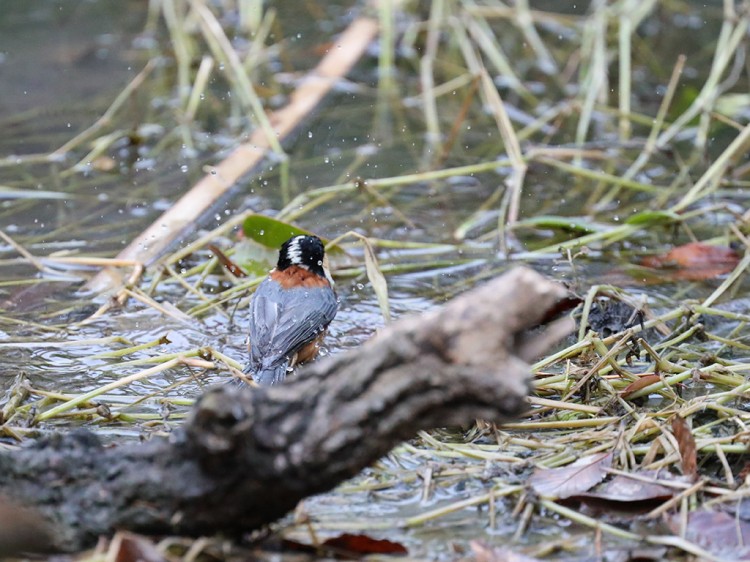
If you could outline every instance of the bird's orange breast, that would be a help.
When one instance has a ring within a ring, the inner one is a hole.
[[[293,358],[292,365],[302,364],[312,360],[318,355],[323,340],[326,334],[326,330],[323,330],[311,341],[299,349]]]
[[[296,266],[290,266],[283,270],[273,270],[270,275],[270,278],[280,284],[283,289],[288,289],[297,287],[314,288],[330,287],[330,284],[326,279],[302,267]]]

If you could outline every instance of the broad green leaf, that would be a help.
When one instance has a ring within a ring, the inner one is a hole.
[[[245,220],[242,226],[243,232],[246,238],[277,252],[283,243],[293,236],[302,235],[313,235],[313,233],[289,223],[284,222],[274,218],[258,214],[251,214]],[[325,250],[330,254],[343,254],[344,252],[337,244]],[[320,238],[324,245],[327,245],[329,241],[321,236]]]
[[[311,235],[312,233],[295,226],[264,215],[254,214],[247,217],[243,223],[242,228],[246,237],[268,248],[278,250],[284,242],[293,236],[300,235]]]
[[[274,249],[265,247],[251,239],[245,239],[235,244],[234,249],[233,258],[244,270],[251,277],[261,277],[266,275],[274,266],[278,258],[278,247]]]

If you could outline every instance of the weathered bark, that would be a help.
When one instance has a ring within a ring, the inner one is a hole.
[[[309,366],[280,386],[267,388],[241,388],[229,385],[208,390],[196,405],[189,420],[168,439],[155,439],[146,443],[103,448],[91,433],[75,432],[46,439],[15,452],[0,454],[0,493],[22,505],[33,506],[54,526],[54,546],[64,550],[78,549],[117,528],[149,533],[205,534],[218,531],[231,534],[253,530],[284,515],[306,496],[328,490],[379,458],[400,441],[414,435],[417,430],[465,423],[477,418],[503,422],[525,410],[529,374],[525,359],[514,354],[515,349],[533,349],[528,333],[567,292],[528,269],[517,269],[432,311],[395,322],[358,350],[329,357]]]

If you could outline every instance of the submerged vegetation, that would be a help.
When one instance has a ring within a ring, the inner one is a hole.
[[[134,68],[128,85],[110,98],[100,117],[73,135],[68,128],[40,125],[46,114],[32,111],[2,118],[7,137],[0,142],[0,265],[1,407],[0,447],[11,447],[54,429],[86,426],[114,440],[170,431],[207,384],[228,380],[245,360],[244,333],[250,292],[269,268],[280,238],[299,228],[327,237],[342,306],[327,339],[330,353],[357,346],[390,318],[430,307],[518,263],[529,264],[568,285],[581,301],[578,334],[532,366],[535,382],[528,415],[515,423],[421,433],[362,475],[331,493],[308,500],[276,529],[282,537],[308,544],[341,532],[369,532],[402,544],[414,556],[454,558],[472,550],[477,560],[505,559],[494,543],[539,559],[599,556],[628,561],[632,547],[645,543],[640,560],[695,555],[707,559],[743,559],[750,530],[746,505],[749,343],[750,303],[744,296],[748,263],[750,104],[747,50],[750,7],[746,2],[599,0],[583,3],[486,1],[358,4],[153,0],[140,3],[142,26],[124,51]],[[334,88],[317,114],[296,123],[295,134],[278,140],[268,115],[292,103],[320,58],[338,49],[338,34],[361,17],[378,22],[378,45]],[[203,176],[235,186],[218,201],[206,204],[191,233],[163,230],[180,243],[160,254],[142,246],[135,258],[115,255]],[[231,151],[265,138],[257,167],[222,168]],[[100,267],[118,272],[115,295],[104,300],[87,290]],[[167,540],[163,548],[223,556],[220,545]],[[20,153],[11,142],[14,136],[37,149]],[[65,124],[76,108],[61,108]]]

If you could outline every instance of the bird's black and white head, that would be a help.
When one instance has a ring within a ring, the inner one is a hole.
[[[282,271],[292,266],[296,266],[304,268],[325,278],[332,282],[330,275],[325,265],[325,251],[323,243],[317,236],[307,235],[299,235],[291,238],[284,243],[281,248],[277,265],[277,269]]]

